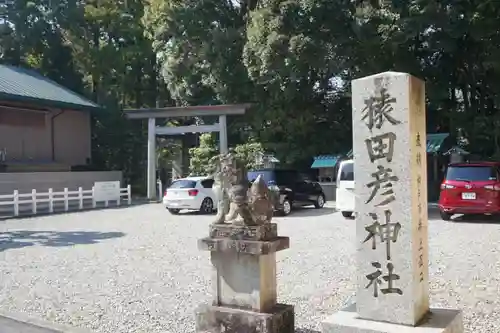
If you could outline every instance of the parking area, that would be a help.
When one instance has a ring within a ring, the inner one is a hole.
[[[213,216],[189,213],[176,216],[170,215],[160,203],[123,208],[0,221],[0,307],[4,312],[21,313],[50,321],[89,329],[96,332],[194,332],[194,310],[197,305],[210,299],[210,266],[208,253],[197,250],[197,239],[205,237]],[[320,209],[303,209],[285,217],[276,217],[280,234],[290,236],[291,248],[278,253],[278,267],[279,301],[296,306],[296,325],[298,332],[309,333],[319,331],[322,319],[339,309],[354,295],[355,253],[355,229],[354,220],[345,219],[331,207]],[[500,324],[500,263],[498,256],[500,249],[500,225],[492,221],[442,221],[432,212],[429,225],[431,300],[432,306],[460,308],[464,311],[466,332],[498,332]]]

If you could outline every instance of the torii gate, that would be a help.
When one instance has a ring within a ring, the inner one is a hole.
[[[177,135],[187,133],[196,133],[219,132],[220,153],[228,153],[227,126],[227,115],[243,115],[247,109],[252,105],[248,104],[234,104],[232,105],[214,105],[198,106],[176,107],[133,109],[124,110],[125,114],[128,119],[148,119],[148,127],[147,180],[147,196],[150,200],[155,199],[156,195],[156,135]],[[173,127],[156,127],[156,118],[196,117],[199,116],[219,116],[219,122],[211,125],[196,125]]]

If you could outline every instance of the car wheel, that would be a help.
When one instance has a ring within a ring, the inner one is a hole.
[[[180,209],[167,208],[170,213],[174,215],[175,215],[179,214],[180,210]]]
[[[323,194],[322,194],[318,196],[314,204],[314,205],[316,209],[323,208],[325,204],[325,198]]]
[[[343,211],[340,213],[344,216],[343,217],[347,218],[351,218],[353,214],[352,212],[344,211]]]
[[[452,214],[450,214],[446,212],[440,210],[440,215],[441,219],[445,221],[449,221],[451,218]]]
[[[200,213],[205,214],[209,214],[213,213],[214,209],[214,205],[212,199],[208,198],[205,198],[202,203],[200,209]]]
[[[292,205],[290,200],[286,198],[285,197],[284,203],[283,201],[282,207],[280,211],[281,215],[286,216],[290,214],[292,209]]]

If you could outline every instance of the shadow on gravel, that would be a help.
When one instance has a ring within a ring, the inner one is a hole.
[[[428,210],[428,219],[435,219],[440,220],[441,218],[439,213],[439,209],[433,207],[429,207]]]
[[[294,210],[286,217],[288,218],[299,217],[310,217],[328,215],[335,213],[336,211],[334,208],[330,207],[325,207],[318,209],[317,209],[313,207],[305,207],[301,208],[294,208]]]
[[[336,212],[335,208],[329,207],[324,207],[320,209],[316,209],[313,207],[301,207],[297,208],[294,208],[290,215],[286,217],[300,217],[319,216],[332,214]],[[198,211],[186,210],[182,210],[177,214],[173,216],[182,216],[203,215],[208,216],[217,214],[216,212],[209,214],[205,214]],[[278,217],[282,216],[278,213],[275,213],[274,217]]]
[[[496,224],[500,224],[500,216],[491,216],[480,214],[476,214],[458,215],[458,214],[453,216],[449,222],[452,223],[469,223]],[[440,214],[438,208],[434,209],[429,209],[429,214],[428,212],[429,219],[441,220]]]
[[[103,232],[81,231],[68,232],[46,231],[21,231],[0,232],[0,252],[10,249],[22,248],[24,247],[37,245],[39,246],[60,247],[78,245],[83,245],[96,244],[107,239],[123,237],[125,234],[121,232]]]
[[[198,211],[185,210],[181,211],[178,215],[189,215],[187,216],[192,215],[215,215],[215,213],[211,214],[204,214]]]
[[[172,216],[191,216],[196,215],[207,216],[211,216],[211,215],[215,216],[216,213],[215,212],[211,213],[202,213],[198,211],[188,210],[181,210],[179,213],[175,214],[168,213]]]
[[[500,224],[500,220],[498,216],[476,215],[463,215],[461,216],[454,216],[450,221],[450,222],[457,223],[474,223],[493,224]]]

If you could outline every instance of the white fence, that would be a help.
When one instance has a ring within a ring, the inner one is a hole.
[[[90,190],[84,190],[80,186],[77,191],[70,191],[66,188],[60,192],[55,192],[51,189],[46,192],[38,192],[34,189],[29,193],[19,193],[16,189],[13,194],[5,195],[0,195],[0,208],[7,206],[12,208],[14,216],[18,216],[22,213],[26,212],[30,214],[37,214],[41,208],[48,208],[48,213],[54,213],[56,206],[65,206],[60,210],[65,212],[69,211],[70,206],[78,206],[78,209],[84,209],[85,204],[90,203],[92,208],[97,208],[97,202],[94,196],[94,187]],[[122,197],[126,200],[127,204],[131,205],[131,186],[129,185],[125,188],[120,188],[120,199],[114,200],[117,206],[121,205]],[[104,207],[109,207],[109,201],[104,201]]]

